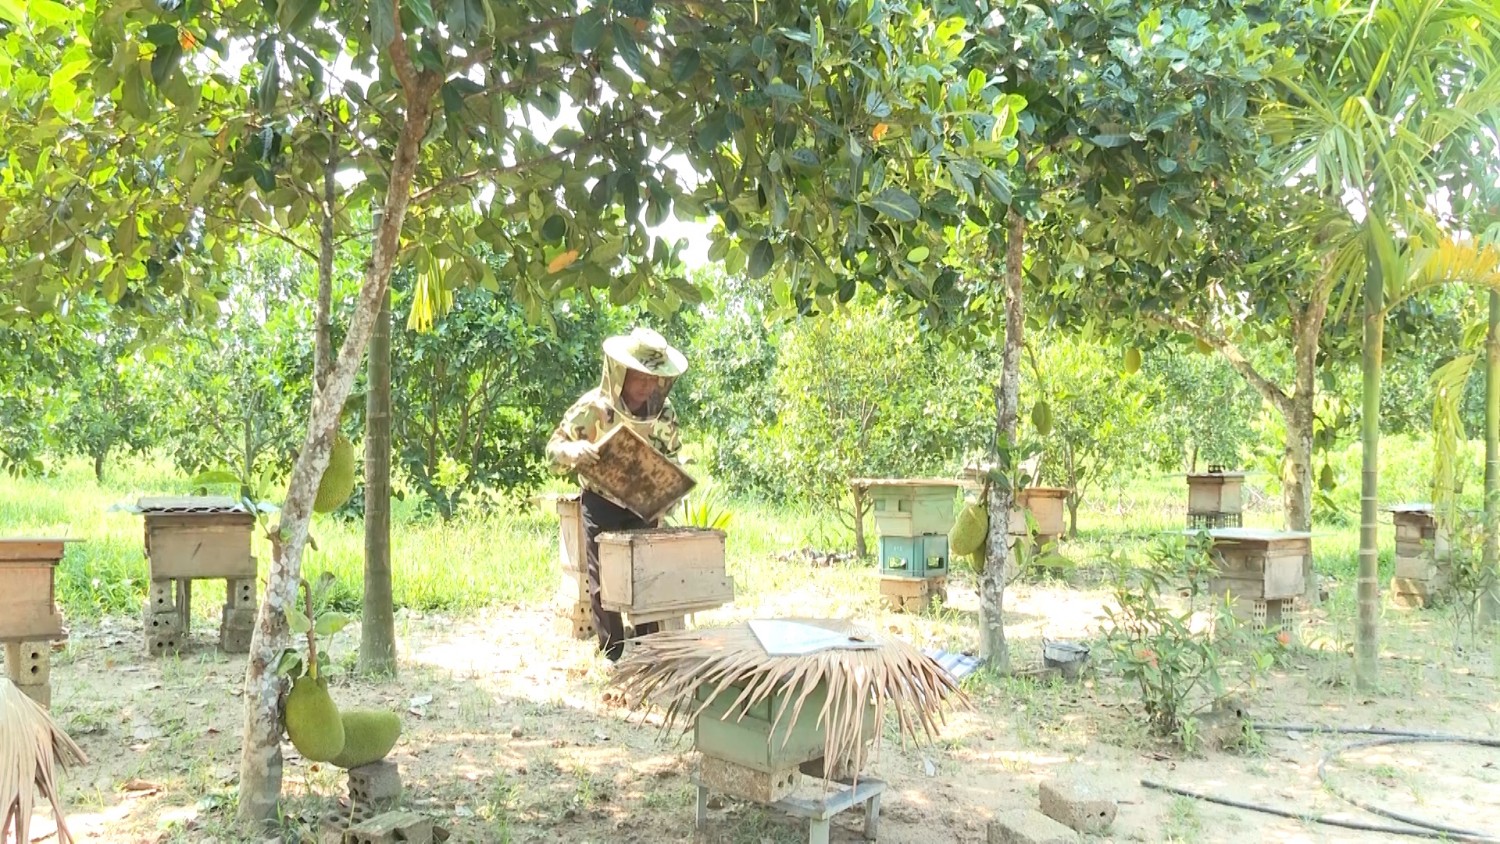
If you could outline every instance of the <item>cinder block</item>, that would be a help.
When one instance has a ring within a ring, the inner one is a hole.
[[[1040,785],[1040,808],[1045,815],[1079,832],[1088,833],[1098,833],[1107,829],[1116,817],[1118,807],[1115,801],[1107,797],[1094,787],[1087,783],[1065,779],[1045,781]]]
[[[153,635],[149,633],[146,638],[147,650],[148,655],[154,657],[161,657],[179,653],[182,647],[182,638],[176,631]]]
[[[144,630],[147,636],[173,634],[180,633],[182,626],[181,617],[175,609],[164,611],[146,611],[144,618]]]
[[[402,786],[398,765],[388,760],[381,761],[348,770],[348,781],[350,798],[355,804],[373,805],[393,802],[401,796]]]
[[[554,624],[561,635],[583,640],[593,639],[596,635],[596,630],[593,620],[591,606],[586,602],[582,602],[563,607]]]
[[[42,683],[38,684],[17,684],[17,689],[37,703],[45,708],[50,708],[51,687],[50,683]]]
[[[238,627],[222,626],[220,630],[219,647],[224,653],[233,654],[249,653],[254,631],[254,627]]]
[[[1030,810],[1010,810],[1000,814],[988,824],[987,844],[1075,844],[1080,841],[1079,835],[1071,829],[1038,812]]]
[[[711,790],[748,800],[763,803],[773,803],[791,794],[801,779],[801,772],[795,767],[769,772],[760,771],[706,755],[701,758],[698,774],[699,781]]]
[[[237,609],[249,609],[253,611],[257,605],[257,597],[254,580],[245,579],[231,579],[226,581],[226,607]]]
[[[379,815],[350,828],[345,840],[351,844],[394,844],[401,841],[410,844],[431,844],[434,840],[434,828],[431,820],[417,813],[405,811],[397,811]]]
[[[50,644],[46,642],[5,643],[5,655],[7,675],[17,686],[42,685],[50,682]]]
[[[257,620],[258,612],[255,607],[233,607],[225,606],[221,613],[221,627],[249,629],[253,628]]]
[[[148,620],[152,613],[162,613],[175,612],[177,608],[173,582],[169,580],[152,580],[149,587],[146,610],[145,610]]]

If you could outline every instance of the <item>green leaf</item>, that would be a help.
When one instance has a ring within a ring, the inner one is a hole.
[[[20,24],[26,17],[22,3],[17,0],[0,0],[0,20],[5,20],[15,24]]]
[[[786,102],[799,102],[803,99],[803,95],[798,89],[791,85],[781,82],[774,82],[767,86],[766,93],[774,99]]]
[[[303,662],[300,653],[294,649],[289,648],[283,650],[276,664],[274,672],[275,676],[295,678],[301,676]]]
[[[342,612],[332,611],[318,615],[314,630],[317,636],[330,636],[344,629],[351,621],[350,616]]]
[[[322,0],[283,0],[277,15],[278,21],[284,32],[291,33],[301,32],[316,16],[321,6]]]
[[[671,76],[674,83],[682,83],[692,77],[697,71],[701,64],[701,55],[698,50],[690,47],[683,50],[674,57],[671,63]]]
[[[284,614],[289,628],[292,633],[298,635],[303,635],[313,628],[305,613],[299,607],[289,607],[284,610]]]
[[[766,275],[773,266],[776,256],[774,247],[769,241],[761,240],[751,250],[746,271],[750,279],[758,279]]]
[[[465,41],[474,40],[484,31],[485,18],[482,0],[449,0],[448,6],[447,25],[452,36]]]
[[[437,27],[437,21],[429,0],[403,0],[405,8],[410,9],[423,28],[434,31]]]
[[[567,231],[567,221],[561,214],[553,214],[547,218],[541,227],[541,233],[543,241],[554,243],[562,240]]]
[[[1100,133],[1089,138],[1090,141],[1097,146],[1104,148],[1111,148],[1123,146],[1130,142],[1131,138],[1129,134],[1115,133]]]
[[[909,251],[906,256],[906,260],[912,263],[920,263],[926,260],[930,254],[930,249],[925,246],[918,246]]]
[[[870,200],[869,204],[882,214],[900,222],[910,222],[916,220],[921,212],[921,207],[913,197],[898,188],[891,187],[883,190]]]
[[[280,64],[273,54],[272,59],[264,65],[257,90],[256,99],[257,108],[262,114],[269,115],[274,112],[280,94]]]
[[[1169,195],[1167,189],[1163,187],[1154,191],[1149,200],[1148,204],[1154,216],[1159,218],[1166,215],[1169,207]]]
[[[166,46],[157,48],[151,60],[151,72],[153,81],[158,89],[164,88],[168,79],[176,70],[183,53],[181,45],[175,41]]]
[[[128,114],[140,120],[147,120],[151,115],[152,110],[145,87],[145,80],[137,64],[132,63],[125,73],[122,83],[123,106]]]
[[[613,25],[614,43],[617,52],[621,58],[630,69],[638,74],[643,74],[644,61],[640,48],[628,27],[623,22],[617,22]]]
[[[383,52],[395,38],[397,23],[395,17],[395,0],[370,0],[370,27],[373,44],[378,52]]]
[[[790,153],[785,157],[795,166],[804,171],[814,170],[820,167],[822,163],[816,152],[808,148],[798,148]]]
[[[581,15],[574,26],[571,39],[573,52],[581,54],[595,50],[602,40],[605,30],[605,25],[601,12],[595,9]]]

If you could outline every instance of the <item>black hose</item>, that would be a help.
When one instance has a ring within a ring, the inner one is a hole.
[[[1355,743],[1336,748],[1325,753],[1319,762],[1318,771],[1319,780],[1328,791],[1349,803],[1368,812],[1405,823],[1459,836],[1474,836],[1485,837],[1486,833],[1454,827],[1388,810],[1352,797],[1335,788],[1327,777],[1326,768],[1329,761],[1345,752],[1385,745],[1422,742],[1465,743],[1446,738],[1436,739],[1414,736],[1379,738],[1364,742]]]
[[[1500,747],[1500,739],[1465,736],[1453,734],[1377,728],[1333,727],[1317,725],[1287,725],[1251,723],[1250,727],[1256,731],[1277,732],[1294,732],[1314,734],[1321,733],[1339,735],[1368,735],[1416,738],[1434,741],[1447,741],[1472,744],[1489,747]]]
[[[1278,816],[1305,822],[1310,822],[1361,831],[1401,835],[1435,840],[1472,842],[1476,844],[1500,844],[1500,839],[1485,836],[1457,835],[1425,829],[1412,829],[1336,819],[1323,816],[1301,814],[1264,805],[1206,794],[1142,779],[1141,786],[1199,800]]]

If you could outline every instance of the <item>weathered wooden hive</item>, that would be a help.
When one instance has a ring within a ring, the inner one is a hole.
[[[1243,526],[1243,493],[1244,473],[1211,470],[1207,473],[1192,473],[1187,475],[1188,495],[1187,527],[1194,530],[1239,527]]]
[[[66,540],[42,538],[0,539],[0,641],[5,647],[6,675],[21,691],[44,706],[50,706],[51,693],[50,674],[50,642],[67,639],[62,617],[57,607],[55,593],[55,572],[64,555]]]
[[[188,638],[191,614],[191,582],[196,579],[225,579],[226,599],[221,618],[220,647],[230,653],[248,653],[256,614],[257,561],[250,552],[255,515],[242,503],[230,497],[188,496],[184,497],[149,497],[140,499],[136,509],[144,515],[145,543],[151,582],[143,616],[148,654],[158,656],[179,651]]]

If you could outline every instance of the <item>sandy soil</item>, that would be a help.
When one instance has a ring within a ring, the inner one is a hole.
[[[398,620],[402,665],[399,681],[379,683],[345,675],[333,688],[341,706],[387,706],[404,712],[405,734],[392,757],[401,766],[409,806],[430,815],[460,842],[805,842],[805,829],[776,811],[732,800],[714,802],[707,834],[694,837],[690,742],[662,736],[654,718],[606,706],[602,693],[608,669],[589,643],[565,639],[548,611],[508,609],[464,620],[403,614]],[[1081,777],[1120,800],[1119,816],[1104,840],[1261,842],[1405,840],[1202,803],[1141,787],[1142,778],[1279,807],[1293,813],[1392,823],[1358,810],[1318,784],[1317,769],[1323,755],[1360,737],[1269,732],[1251,752],[1187,754],[1147,737],[1126,695],[1110,678],[1097,675],[1075,685],[1011,680],[971,682],[972,710],[955,713],[937,745],[905,748],[887,742],[870,773],[887,780],[880,841],[913,844],[985,841],[987,822],[999,811],[1037,806],[1038,783],[1050,777]],[[230,826],[242,711],[243,658],[217,653],[212,623],[199,619],[191,649],[178,659],[148,660],[137,622],[121,619],[75,629],[66,650],[54,655],[54,714],[91,756],[90,764],[65,776],[70,825],[84,842],[241,842]],[[1317,613],[1303,628],[1304,647],[1244,697],[1255,721],[1396,728],[1500,736],[1496,649],[1455,650],[1449,626],[1419,612],[1387,611],[1383,692],[1366,697],[1347,687],[1346,631]],[[1449,744],[1369,746],[1331,760],[1328,775],[1335,788],[1391,810],[1500,834],[1500,750]],[[949,609],[921,616],[888,615],[877,608],[873,584],[853,598],[814,571],[802,584],[757,606],[731,608],[697,619],[700,624],[793,613],[865,618],[919,645],[951,647],[973,629],[977,595],[952,587]],[[1041,636],[1085,638],[1095,629],[1103,594],[1063,587],[1020,585],[1008,596],[1008,627],[1017,667],[1039,662]],[[314,818],[339,803],[343,773],[299,759],[287,744],[285,841],[316,841]],[[859,820],[850,813],[835,820],[834,841],[860,841]],[[348,664],[359,635],[352,628],[333,639],[332,652]]]

